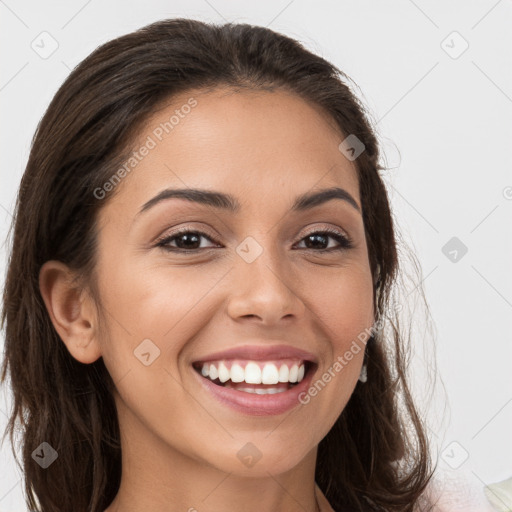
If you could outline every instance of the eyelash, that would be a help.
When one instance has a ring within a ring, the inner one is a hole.
[[[192,254],[205,249],[194,249],[188,250],[179,248],[171,247],[168,244],[175,239],[186,234],[194,234],[206,238],[212,242],[217,243],[214,239],[205,233],[200,231],[185,228],[170,235],[159,239],[155,245],[169,252],[188,254]],[[351,239],[337,230],[330,228],[325,228],[325,229],[313,231],[305,235],[300,241],[301,242],[308,237],[314,235],[328,235],[327,238],[333,238],[341,245],[335,248],[315,250],[316,249],[306,249],[314,252],[327,253],[335,251],[341,251],[353,248],[353,243]]]

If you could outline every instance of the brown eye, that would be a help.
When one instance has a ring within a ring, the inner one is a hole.
[[[165,250],[172,252],[196,252],[205,247],[201,247],[201,239],[207,239],[213,241],[209,236],[202,232],[189,230],[182,230],[164,238],[158,241],[156,245],[163,248]],[[177,243],[175,247],[169,245],[173,242]]]
[[[311,250],[315,250],[315,252],[327,252],[344,250],[353,248],[353,243],[347,236],[336,230],[325,229],[323,230],[311,232],[302,239],[306,244],[306,249]],[[319,247],[317,246],[329,245],[329,238],[338,241],[338,247]]]
[[[189,253],[197,252],[203,249],[208,249],[212,247],[201,247],[201,240],[206,239],[215,244],[219,248],[219,244],[204,232],[185,229],[164,237],[156,242],[156,246],[161,247],[168,252]],[[324,252],[339,251],[349,249],[353,247],[351,239],[337,230],[324,229],[312,232],[306,235],[300,242],[304,241],[306,245],[305,249],[317,252]],[[339,245],[334,247],[329,247],[329,239],[335,240]]]

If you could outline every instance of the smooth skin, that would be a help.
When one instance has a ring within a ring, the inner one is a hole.
[[[321,109],[284,90],[259,91],[218,88],[212,91],[194,91],[176,97],[146,123],[132,149],[138,150],[155,129],[193,96],[198,103],[117,186],[116,195],[100,210],[97,280],[104,315],[88,293],[77,294],[70,285],[71,272],[61,263],[49,260],[40,271],[40,289],[54,326],[73,357],[86,364],[102,358],[115,383],[122,448],[122,479],[118,494],[106,512],[141,512],[208,511],[283,512],[316,510],[314,477],[317,447],[347,404],[359,378],[364,353],[363,349],[309,402],[280,415],[254,416],[236,411],[216,401],[199,383],[191,363],[208,354],[240,345],[282,342],[314,353],[320,361],[313,383],[374,323],[373,286],[362,214],[348,202],[336,198],[299,214],[289,210],[298,195],[336,186],[347,190],[361,209],[356,167],[337,148],[345,137]],[[242,205],[238,214],[176,198],[164,200],[139,215],[142,205],[166,188],[200,188],[232,194]],[[184,244],[182,236],[167,244],[173,248],[196,247],[194,254],[168,252],[155,241],[182,228],[205,232],[194,246]],[[353,248],[321,253],[321,249],[339,247],[339,243],[330,236],[308,245],[306,235],[331,227],[352,238]],[[159,348],[161,354],[147,367],[133,353],[146,338]],[[235,250],[249,236],[264,250],[252,263],[247,263]],[[250,441],[263,454],[252,468],[242,464],[236,453]],[[318,496],[322,511],[332,510],[322,495]]]

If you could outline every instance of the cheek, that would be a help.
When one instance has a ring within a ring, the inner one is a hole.
[[[338,279],[330,278],[316,280],[316,285],[308,296],[311,297],[311,306],[314,310],[312,317],[315,323],[315,332],[329,341],[329,348],[308,392],[311,403],[316,402],[316,407],[321,408],[319,414],[329,418],[328,422],[332,424],[344,408],[357,384],[363,361],[366,342],[373,323],[373,292],[371,276],[366,268],[357,268],[340,272]]]
[[[114,341],[121,347],[124,338],[132,350],[146,338],[151,339],[161,350],[165,350],[165,344],[173,336],[175,329],[187,315],[201,296],[207,292],[208,284],[198,285],[199,280],[193,281],[187,271],[178,270],[170,272],[161,267],[149,267],[137,264],[137,260],[119,258],[112,258],[101,267],[100,282],[102,301],[105,307],[105,315]]]
[[[333,348],[336,352],[344,351],[346,344],[357,338],[360,333],[373,325],[373,288],[369,270],[361,267],[354,267],[341,270],[336,276],[334,273],[315,276],[314,281],[306,285],[307,293],[310,302],[308,306],[312,307],[314,314],[314,320],[318,322],[319,328],[324,327],[326,335],[332,344]]]

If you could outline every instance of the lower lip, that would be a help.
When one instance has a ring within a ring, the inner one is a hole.
[[[301,382],[289,389],[280,393],[260,395],[236,390],[217,385],[210,380],[200,375],[196,370],[191,369],[200,381],[201,385],[213,395],[218,400],[222,403],[241,413],[249,415],[258,416],[278,415],[288,411],[301,404],[299,400],[299,395],[306,392],[309,386],[316,369],[313,365],[309,370]]]

